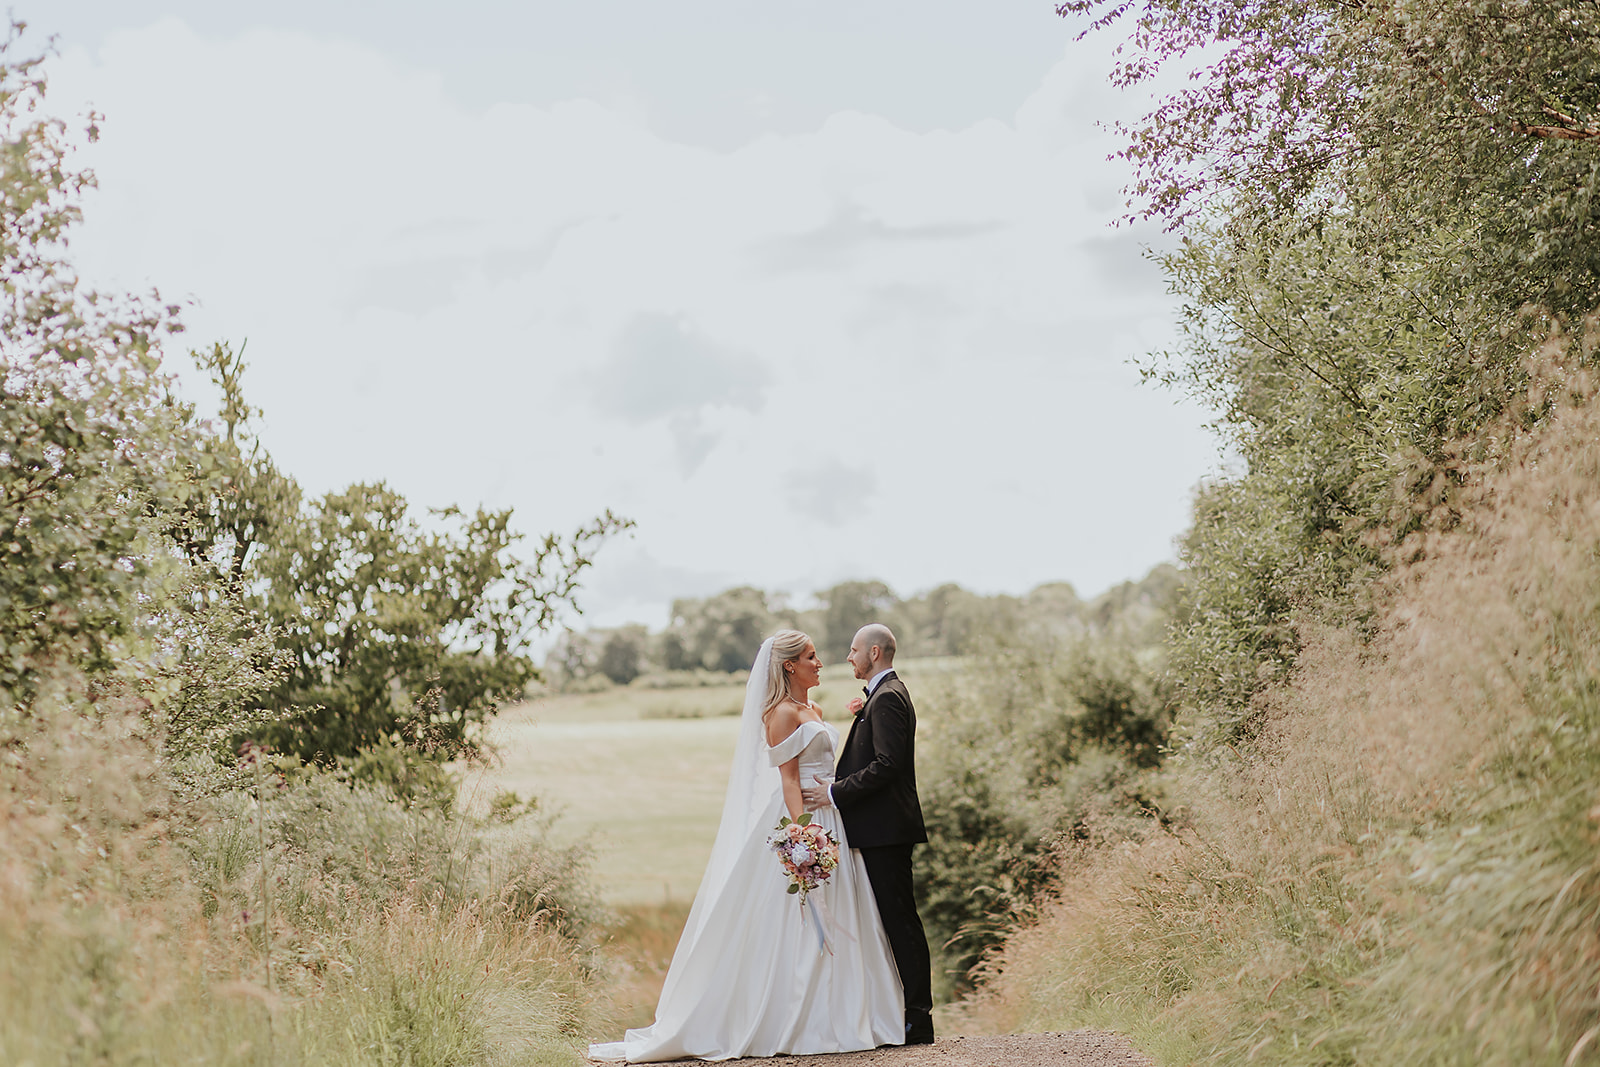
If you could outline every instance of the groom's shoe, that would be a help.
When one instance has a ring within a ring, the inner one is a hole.
[[[905,1028],[905,1045],[930,1045],[935,1042],[935,1038],[931,1015],[918,1013],[907,1021]]]

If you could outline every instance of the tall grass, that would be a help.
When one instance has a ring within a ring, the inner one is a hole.
[[[632,904],[619,906],[614,911],[615,919],[604,930],[604,954],[607,968],[608,1034],[647,1026],[653,1021],[668,968],[686,922],[691,901],[673,900],[655,904]]]
[[[1074,856],[1064,870],[1059,900],[992,963],[986,997],[972,1011],[990,1026],[1031,1029],[1094,1025],[1121,1029],[1165,1063],[1574,1065],[1600,1063],[1600,406],[1584,375],[1535,370],[1544,383],[1530,401],[1546,413],[1537,432],[1488,441],[1493,457],[1458,467],[1466,488],[1449,500],[1450,520],[1400,547],[1404,561],[1383,587],[1370,641],[1347,631],[1302,627],[1305,651],[1294,681],[1264,698],[1265,732],[1258,748],[1185,764],[1169,781],[1175,827]]]
[[[91,692],[67,675],[21,715],[6,718],[0,743],[0,1064],[442,1065],[576,1063],[593,1026],[594,983],[580,939],[590,914],[573,854],[552,851],[513,827],[493,833],[456,815],[399,807],[391,798],[315,775],[262,774],[266,788],[186,801],[175,794],[137,696]]]

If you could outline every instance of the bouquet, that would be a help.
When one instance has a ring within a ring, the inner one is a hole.
[[[839,846],[827,829],[813,822],[811,814],[804,813],[795,821],[784,815],[768,840],[768,845],[777,853],[781,867],[789,879],[788,894],[798,894],[803,910],[807,894],[818,887],[830,877],[839,864]]]

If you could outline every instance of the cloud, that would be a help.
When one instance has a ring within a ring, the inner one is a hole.
[[[608,359],[590,379],[597,408],[636,424],[662,417],[692,415],[708,407],[732,407],[759,412],[770,375],[760,361],[749,354],[722,346],[703,335],[685,318],[648,311],[634,315],[615,340]]]
[[[845,322],[852,332],[863,333],[903,320],[944,325],[960,316],[961,304],[954,294],[942,286],[899,282],[870,286],[862,295],[858,308]]]
[[[662,561],[636,539],[606,546],[605,566],[595,568],[586,579],[580,602],[587,612],[592,603],[596,611],[618,617],[617,621],[627,621],[631,609],[636,621],[643,605],[664,605],[675,599],[709,596],[736,583],[726,571],[687,568]],[[605,626],[605,620],[591,617],[585,622]],[[663,617],[645,620],[663,626],[667,620]]]
[[[721,435],[705,427],[703,418],[699,413],[687,414],[680,413],[670,420],[669,427],[674,441],[680,475],[686,478],[695,473],[720,441]]]
[[[1083,242],[1082,249],[1090,258],[1102,282],[1140,292],[1152,292],[1164,282],[1160,267],[1147,256],[1146,249],[1153,248],[1158,252],[1172,249],[1175,244],[1167,235],[1146,233],[1136,236],[1123,231],[1114,234],[1094,237]]]
[[[722,435],[707,425],[707,415],[713,408],[760,412],[771,375],[757,357],[719,344],[704,335],[686,318],[655,312],[634,314],[612,344],[608,359],[589,377],[596,408],[636,426],[665,418],[674,443],[679,474],[686,478],[694,474],[718,444]]]
[[[791,506],[800,514],[829,526],[839,527],[851,518],[869,509],[878,484],[877,476],[869,469],[848,466],[836,459],[829,459],[815,466],[791,472],[785,483]]]
[[[770,273],[837,269],[850,263],[871,245],[959,241],[994,232],[1002,226],[996,222],[946,222],[911,225],[893,225],[869,216],[858,203],[837,202],[829,218],[822,225],[798,234],[774,237],[757,244],[752,250],[753,257],[760,268]]]
[[[998,591],[1063,576],[1090,592],[1168,557],[1194,482],[1212,463],[1201,412],[1176,408],[1171,394],[1141,388],[1126,357],[1166,343],[1173,303],[1156,280],[1141,281],[1125,249],[1096,245],[1110,217],[1089,207],[1090,190],[1115,189],[1126,177],[1092,120],[1105,116],[1092,63],[1073,51],[1009,117],[920,132],[855,109],[716,150],[672,140],[594,99],[459,106],[432,75],[351,40],[258,30],[218,38],[171,20],[64,51],[51,76],[53,108],[68,115],[94,104],[108,116],[82,159],[100,178],[72,247],[86,283],[195,295],[187,338],[250,340],[249,396],[267,411],[264,442],[312,493],[383,478],[421,506],[493,499],[529,531],[570,528],[608,507],[630,517],[666,576],[638,596],[663,599],[696,574],[767,586],[857,572],[861,544],[895,544],[871,570],[899,589],[951,581]],[[893,466],[853,467],[852,441],[867,437],[893,449]],[[593,605],[636,603],[622,581]],[[994,515],[1006,515],[1005,546],[996,551]],[[609,545],[593,575],[613,565]]]

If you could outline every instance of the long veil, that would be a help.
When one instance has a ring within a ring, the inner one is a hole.
[[[771,659],[772,637],[763,642],[751,668],[741,715],[740,731],[733,758],[721,820],[704,875],[674,956],[674,963],[691,948],[718,904],[740,853],[756,833],[769,828],[758,825],[776,797],[781,795],[780,771],[768,761],[762,711]],[[674,986],[674,967],[670,967],[662,995],[664,1003]]]

